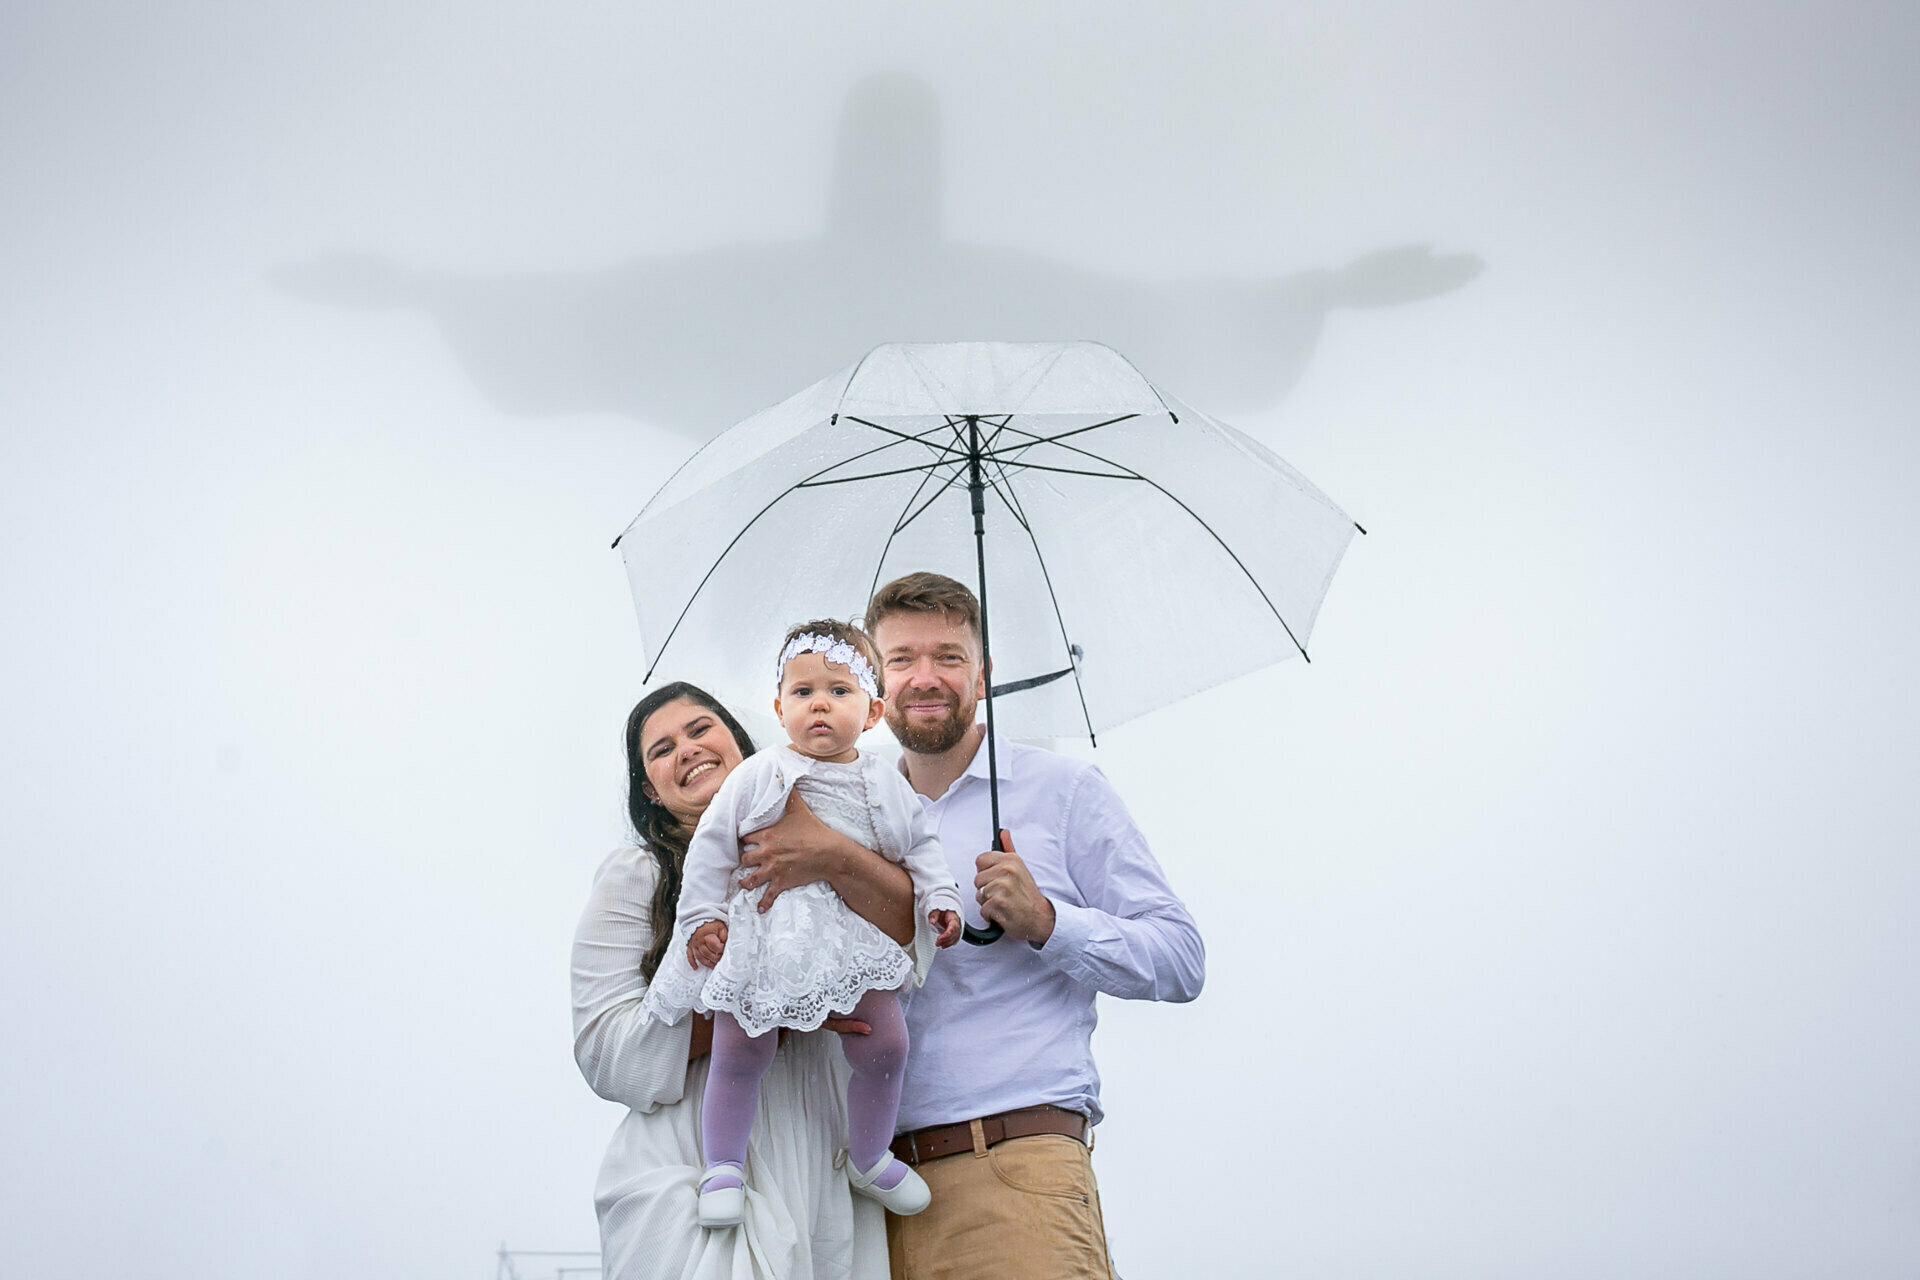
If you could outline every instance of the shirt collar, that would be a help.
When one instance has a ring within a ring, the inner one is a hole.
[[[976,778],[984,782],[989,779],[989,750],[986,731],[983,729],[981,740],[967,768],[962,773],[961,778]],[[996,762],[1004,753],[1004,744],[1000,744],[996,734],[993,741],[993,752]]]
[[[989,755],[987,747],[987,735],[983,729],[981,739],[968,765],[949,787],[941,799],[951,796],[963,780],[970,778],[976,778],[983,782],[989,781]],[[1001,742],[996,733],[993,737],[995,762],[1005,759],[1007,744]],[[909,777],[904,750],[896,763],[902,777]]]

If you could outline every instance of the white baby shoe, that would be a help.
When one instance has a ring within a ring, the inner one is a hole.
[[[913,1168],[903,1165],[904,1177],[889,1190],[874,1185],[875,1179],[899,1161],[889,1152],[871,1169],[862,1174],[849,1160],[847,1168],[850,1183],[857,1193],[877,1201],[889,1211],[899,1216],[909,1216],[920,1213],[930,1205],[931,1192],[924,1180]]]
[[[703,1175],[698,1201],[698,1222],[703,1228],[718,1228],[736,1225],[742,1222],[744,1215],[744,1172],[738,1165],[722,1164],[708,1168]],[[719,1176],[730,1176],[740,1181],[742,1185],[709,1189],[706,1184]]]

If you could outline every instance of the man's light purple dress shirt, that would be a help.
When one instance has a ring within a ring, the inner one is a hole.
[[[897,1129],[902,1132],[1042,1104],[1058,1105],[1100,1119],[1099,1079],[1090,1048],[1097,992],[1128,999],[1191,1001],[1204,981],[1204,950],[1199,933],[1113,788],[1095,766],[1068,756],[996,738],[1001,824],[1057,915],[1054,931],[1043,948],[1006,938],[983,948],[961,943],[943,952],[906,1008],[912,1044]],[[973,891],[977,857],[992,845],[985,740],[967,770],[938,801],[922,798],[962,892],[969,924],[982,925]]]

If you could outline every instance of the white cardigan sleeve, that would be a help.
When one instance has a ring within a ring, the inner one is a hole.
[[[640,973],[641,960],[654,939],[649,915],[658,871],[651,855],[641,848],[617,850],[601,865],[577,929],[572,949],[571,972],[574,1056],[581,1073],[596,1094],[644,1113],[682,1100],[692,1031],[691,1018],[671,1026],[646,1017],[640,1009],[648,988]]]
[[[961,910],[959,890],[933,825],[907,780],[890,766],[875,768],[873,776],[879,786],[881,803],[889,815],[907,833],[899,862],[908,872],[913,882],[916,914],[923,922],[933,910]]]
[[[913,984],[916,988],[924,983],[937,952],[935,931],[930,927],[929,914],[936,910],[962,911],[958,889],[934,829],[909,784],[889,767],[885,772],[898,782],[904,795],[906,828],[908,835],[901,862],[911,877],[915,896],[915,936],[909,950],[915,969]]]
[[[682,886],[677,910],[676,935],[684,940],[702,922],[726,919],[726,903],[739,868],[740,852],[739,828],[742,816],[752,808],[769,770],[752,756],[733,768],[703,813],[688,846],[682,874]]]
[[[924,920],[934,910],[962,911],[958,887],[931,822],[916,800],[909,797],[909,828],[912,838],[902,861],[914,883],[917,915]]]

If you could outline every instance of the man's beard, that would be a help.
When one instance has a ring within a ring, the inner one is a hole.
[[[917,754],[930,755],[942,754],[957,745],[971,731],[977,699],[970,699],[963,708],[955,696],[948,691],[942,690],[941,695],[947,706],[947,717],[932,723],[910,724],[903,703],[889,701],[885,714],[888,725],[903,749]],[[916,697],[925,701],[926,694],[922,693]]]

